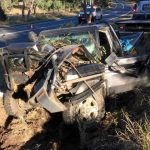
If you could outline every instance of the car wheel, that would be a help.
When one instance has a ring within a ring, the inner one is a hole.
[[[76,106],[72,105],[72,104],[68,102],[63,104],[66,106],[67,110],[62,113],[63,119],[66,124],[73,124],[75,122],[76,118],[75,117],[76,113],[75,112]]]
[[[63,118],[66,123],[72,123],[79,120],[82,121],[88,122],[91,121],[98,121],[98,122],[104,117],[105,111],[105,104],[104,99],[102,94],[102,90],[101,89],[96,92],[97,99],[95,99],[93,95],[92,95],[81,102],[78,103],[73,105],[69,103],[67,103],[65,104],[68,109],[66,109],[68,110],[63,112]]]
[[[77,123],[80,137],[80,145],[81,149],[92,149],[94,141],[99,137],[99,128],[101,119],[104,117],[105,113],[105,104],[103,95],[103,91],[104,90],[100,89],[99,90],[95,92],[96,96],[96,98],[92,95],[86,98],[81,102],[77,103],[79,104],[71,105],[71,104],[67,106],[69,106],[67,111],[63,112],[63,116],[65,124],[72,123]]]
[[[21,117],[22,117],[26,114],[26,110],[30,108],[32,107],[28,105],[30,104],[25,103],[24,101],[19,99],[15,99],[13,96],[14,92],[13,91],[9,91],[9,89],[4,95],[4,100],[3,98],[4,107],[8,115],[20,118]]]

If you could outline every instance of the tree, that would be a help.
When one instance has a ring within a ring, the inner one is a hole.
[[[7,17],[4,11],[0,5],[0,20],[2,21],[6,21],[7,19]]]
[[[33,8],[34,14],[35,16],[36,12],[37,5],[34,1]]]
[[[0,0],[0,5],[4,11],[5,10],[6,10],[12,6],[11,0]]]
[[[22,9],[22,18],[25,18],[25,11],[26,3],[25,5],[26,0],[23,0]]]
[[[33,7],[35,0],[32,0],[28,9],[28,13],[27,17],[29,20],[31,12],[31,11],[33,8]]]
[[[102,7],[107,7],[109,4],[110,0],[95,0],[95,2],[96,4],[101,6]]]

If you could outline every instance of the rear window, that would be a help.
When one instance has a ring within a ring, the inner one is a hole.
[[[145,11],[150,11],[150,4],[143,4],[143,8],[141,8]]]

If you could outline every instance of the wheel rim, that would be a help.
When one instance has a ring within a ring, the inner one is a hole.
[[[93,97],[90,97],[88,98],[79,104],[77,114],[79,118],[79,119],[87,121],[85,120],[94,120],[96,119],[98,115],[99,107],[97,103],[94,99]]]

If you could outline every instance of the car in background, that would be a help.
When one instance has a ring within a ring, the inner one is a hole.
[[[85,16],[84,10],[81,10],[78,16],[78,20],[79,24],[83,22],[84,21],[86,21],[86,16],[87,14],[87,19],[90,15],[90,13],[92,17],[91,20],[93,22],[95,22],[97,20],[101,20],[102,18],[102,11],[101,7],[97,6],[92,6],[94,7],[90,6],[87,6],[86,9],[86,15]]]
[[[138,19],[142,20],[146,19],[150,19],[150,0],[146,0],[144,1],[140,1],[136,4],[134,6],[132,11],[133,13],[133,19]]]

